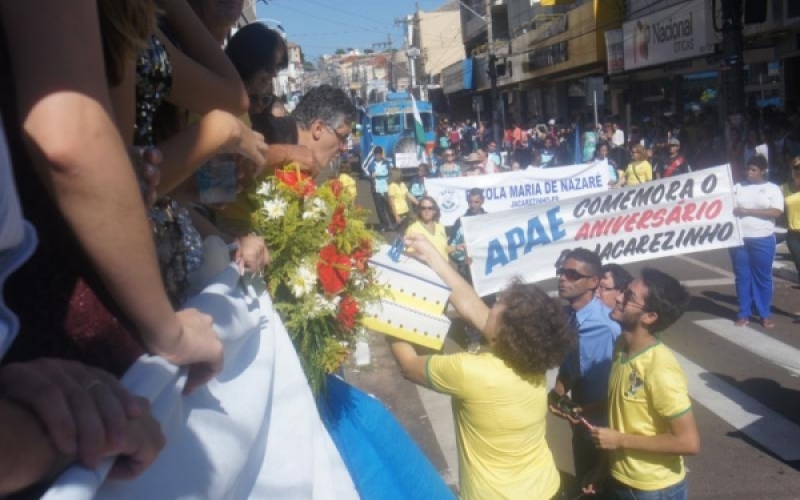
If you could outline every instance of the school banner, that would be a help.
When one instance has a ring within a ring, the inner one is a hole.
[[[465,213],[468,207],[467,192],[473,188],[483,188],[485,199],[484,208],[489,214],[527,206],[546,204],[573,197],[607,190],[610,179],[607,162],[597,162],[592,164],[584,164],[552,168],[533,169],[467,177],[425,179],[426,192],[436,200],[441,209],[441,223],[447,226],[453,225],[459,217]]]
[[[471,270],[474,286],[481,296],[502,290],[513,276],[519,276],[527,283],[553,278],[565,252],[578,247],[588,248],[599,254],[604,263],[613,262],[621,264],[701,251],[725,248],[742,244],[738,222],[732,213],[735,206],[730,168],[725,165],[640,185],[572,198],[555,203],[499,213],[491,213],[462,219],[466,245],[472,259]]]

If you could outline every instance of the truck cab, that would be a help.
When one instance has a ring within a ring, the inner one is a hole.
[[[406,178],[415,175],[419,163],[426,161],[435,143],[435,126],[431,102],[417,100],[416,105],[423,125],[425,146],[421,147],[415,136],[415,123],[411,96],[407,93],[388,93],[384,102],[368,104],[361,114],[360,156],[362,163],[362,169],[365,173],[375,147],[379,146],[383,149],[385,157],[392,160],[394,166],[402,169]]]

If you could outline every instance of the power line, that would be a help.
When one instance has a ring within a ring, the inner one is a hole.
[[[330,22],[332,20],[329,18],[325,18],[325,17],[310,13],[280,4],[273,4],[273,7],[279,7],[285,9],[310,17]],[[369,28],[337,21],[337,24],[350,27],[355,28],[363,29],[364,31],[385,32],[385,30],[381,30],[376,28]]]
[[[347,11],[343,9],[337,7],[333,7],[313,0],[301,0],[312,4],[350,16],[359,18],[378,23],[379,26],[389,26],[391,25],[383,20],[379,20],[365,16],[361,14]]]

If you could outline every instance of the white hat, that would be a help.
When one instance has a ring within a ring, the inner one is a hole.
[[[555,119],[551,119],[548,121],[548,125],[552,125],[551,126],[556,124],[556,123]]]

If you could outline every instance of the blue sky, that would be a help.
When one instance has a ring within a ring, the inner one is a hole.
[[[415,7],[415,0],[269,0],[268,5],[259,2],[257,9],[258,17],[279,20],[290,40],[301,46],[307,60],[314,61],[322,54],[333,54],[337,48],[355,48],[361,50],[372,48],[372,43],[387,41],[387,34],[391,33],[394,48],[403,48],[403,27],[395,26],[394,20],[414,13]],[[419,0],[420,10],[431,11],[443,4],[445,0]]]

